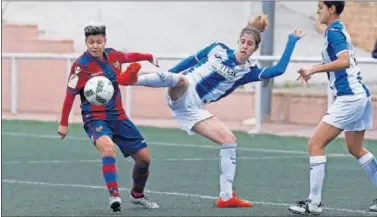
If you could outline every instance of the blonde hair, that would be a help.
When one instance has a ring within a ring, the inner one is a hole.
[[[268,22],[267,15],[261,14],[263,15],[259,15],[252,18],[248,21],[246,26],[241,32],[240,37],[245,33],[253,35],[256,41],[256,45],[258,46],[261,40],[261,33],[265,31],[265,30],[268,26]]]

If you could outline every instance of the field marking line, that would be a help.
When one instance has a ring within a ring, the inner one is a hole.
[[[29,181],[13,180],[3,179],[2,181],[3,183],[16,184],[35,185],[55,187],[67,187],[76,188],[99,189],[107,189],[106,187],[102,186],[91,185],[73,184],[55,183],[39,182]],[[217,197],[205,195],[187,193],[175,192],[158,191],[152,190],[146,190],[145,192],[147,193],[163,195],[169,195],[187,197],[191,197],[205,199],[210,199],[214,200],[218,198]],[[374,215],[377,213],[374,213],[362,210],[358,210],[339,208],[323,207],[324,210],[326,210],[338,212],[357,213]],[[291,204],[274,202],[258,201],[252,201],[252,203],[257,204],[275,206],[283,206],[288,208]],[[130,188],[119,188],[120,191],[130,191]]]

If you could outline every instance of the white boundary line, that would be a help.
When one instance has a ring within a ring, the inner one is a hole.
[[[256,152],[271,153],[279,153],[299,155],[303,155],[308,156],[308,152],[304,151],[289,150],[271,149],[252,148],[244,147],[237,147],[237,150]],[[161,142],[151,141],[147,141],[147,144],[151,144],[160,146],[179,147],[197,148],[210,149],[217,149],[219,148],[215,145],[205,145],[177,143]],[[3,137],[4,136],[25,137],[29,138],[46,139],[59,139],[60,141],[60,137],[56,135],[46,134],[18,133],[20,132],[2,132]],[[66,140],[87,141],[89,141],[89,139],[84,137],[68,136],[64,139]],[[349,154],[345,154],[341,153],[335,154],[329,154],[326,156],[331,157],[351,157],[351,155]]]
[[[2,181],[3,183],[16,184],[35,185],[55,187],[65,187],[78,188],[99,189],[107,189],[103,186],[72,184],[55,183],[39,182],[27,181],[13,180],[3,179]],[[153,190],[147,190],[144,192],[149,193],[163,195],[170,195],[186,197],[191,197],[205,199],[209,199],[214,200],[218,198],[213,196],[195,194],[176,192],[155,191]],[[365,214],[376,215],[376,213],[372,213],[367,211],[361,210],[346,209],[338,208],[325,207],[322,209],[337,212],[356,213]],[[256,201],[252,201],[252,203],[257,204],[275,206],[283,206],[288,208],[292,204],[272,202]],[[120,191],[130,191],[130,189],[126,188],[119,188]]]

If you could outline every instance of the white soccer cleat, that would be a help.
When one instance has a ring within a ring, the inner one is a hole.
[[[318,205],[311,203],[313,202],[309,199],[308,199],[301,201],[297,202],[297,204],[289,207],[288,209],[291,213],[295,214],[304,215],[318,215],[322,212],[321,203],[318,204]]]
[[[134,198],[131,194],[130,196],[130,202],[133,204],[140,205],[147,209],[159,208],[158,204],[151,200],[152,199],[146,196],[138,198]]]
[[[113,212],[120,212],[121,210],[121,203],[122,201],[120,197],[118,197],[110,196],[109,199],[109,204],[110,210],[111,208]]]
[[[369,211],[373,212],[377,212],[377,200],[376,198],[373,202],[373,204],[369,209]]]

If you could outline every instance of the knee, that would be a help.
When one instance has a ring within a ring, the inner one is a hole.
[[[318,141],[313,138],[310,138],[308,142],[308,149],[309,155],[322,155],[324,150],[323,149],[324,146]]]
[[[237,143],[237,139],[235,135],[232,133],[227,133],[229,134],[225,134],[221,136],[221,142],[219,143],[224,144],[235,144]]]
[[[187,80],[183,75],[179,74],[178,81],[176,87],[186,87],[188,82],[187,81]]]
[[[99,151],[103,157],[115,157],[116,155],[114,143],[112,141],[109,137],[105,138],[104,137],[100,137],[96,142],[96,146]]]
[[[149,166],[151,163],[151,158],[147,149],[143,149],[137,153],[136,154],[132,156],[136,162],[134,163],[140,167],[149,167]]]
[[[348,146],[348,150],[351,155],[352,155],[357,159],[361,158],[363,156],[369,152],[364,148],[362,146],[361,148],[357,147]]]
[[[140,167],[145,168],[150,166],[151,162],[151,160],[149,156],[147,158],[139,159],[135,161],[135,164],[139,166]]]

